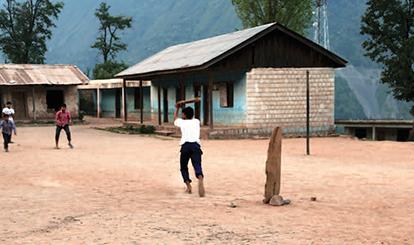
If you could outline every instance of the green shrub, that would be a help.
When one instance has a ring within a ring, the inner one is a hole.
[[[86,111],[80,111],[79,114],[79,119],[82,123],[84,121],[84,117],[86,113],[84,112]]]
[[[142,125],[140,128],[140,133],[145,134],[154,134],[155,132],[155,127],[151,125],[145,126],[147,125]]]

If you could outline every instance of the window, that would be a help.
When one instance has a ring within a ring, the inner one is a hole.
[[[232,82],[227,82],[219,85],[220,99],[220,107],[225,108],[232,108],[234,105],[234,87]]]
[[[54,109],[52,110],[58,111],[63,103],[64,103],[64,92],[61,90],[48,90],[46,94],[46,98],[47,108],[50,109]]]
[[[134,109],[141,109],[141,101],[140,88],[135,88],[134,91]]]

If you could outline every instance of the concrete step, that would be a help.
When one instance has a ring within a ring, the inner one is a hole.
[[[171,136],[175,134],[176,133],[175,131],[165,130],[158,130],[154,132],[156,133],[155,134],[163,136]]]

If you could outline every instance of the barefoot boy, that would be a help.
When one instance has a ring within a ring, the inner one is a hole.
[[[73,149],[73,145],[71,143],[71,134],[70,130],[69,125],[71,121],[71,117],[70,113],[66,108],[66,104],[63,104],[60,109],[56,114],[56,133],[55,135],[56,149],[59,149],[59,139],[62,128],[65,132],[67,137],[69,147]]]
[[[16,134],[17,136],[16,128],[14,122],[10,120],[10,116],[8,114],[4,114],[3,116],[3,120],[1,121],[0,122],[0,127],[2,130],[2,134],[4,142],[4,148],[5,152],[8,152],[8,146],[11,140],[11,136],[14,131],[15,136]]]
[[[194,111],[192,107],[187,107],[182,110],[182,118],[178,118],[178,113],[179,109],[183,102],[178,102],[176,105],[176,109],[174,115],[174,125],[180,128],[182,136],[180,143],[181,147],[180,164],[180,170],[185,184],[186,184],[188,193],[191,193],[191,180],[189,176],[188,167],[188,162],[190,158],[194,168],[196,177],[198,178],[198,182],[199,196],[204,197],[205,193],[203,181],[204,177],[201,164],[201,159],[202,151],[200,145],[200,121],[194,118]]]

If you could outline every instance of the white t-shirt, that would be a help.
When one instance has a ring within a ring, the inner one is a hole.
[[[177,119],[174,121],[174,125],[180,128],[182,136],[181,137],[180,145],[182,145],[187,142],[192,143],[199,143],[200,145],[200,121],[197,119],[185,120],[181,119]]]
[[[13,116],[15,113],[14,109],[12,108],[5,107],[2,111],[3,114],[9,115],[9,120],[13,121]]]

